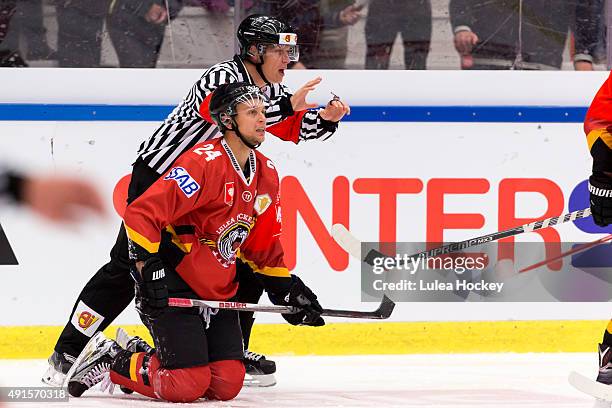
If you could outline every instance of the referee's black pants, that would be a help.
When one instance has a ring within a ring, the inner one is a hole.
[[[54,349],[59,353],[67,353],[73,356],[78,356],[90,338],[97,332],[106,329],[114,320],[134,299],[134,282],[130,274],[130,261],[128,251],[128,241],[125,229],[122,223],[115,243],[110,253],[111,260],[99,269],[83,288],[76,301],[69,316],[68,321],[59,337]],[[237,300],[241,302],[252,303],[257,303],[263,292],[263,287],[250,268],[238,261],[237,270],[239,285]],[[142,194],[161,176],[142,161],[138,160],[134,165],[128,191],[128,205]],[[97,313],[96,318],[103,319],[95,332],[85,334],[73,325],[73,317],[80,302]],[[245,348],[248,347],[251,329],[254,322],[254,316],[252,312],[240,312],[240,322]]]

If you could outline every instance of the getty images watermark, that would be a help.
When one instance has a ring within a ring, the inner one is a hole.
[[[584,243],[537,242],[519,243],[507,243],[491,242],[457,251],[438,253],[431,248],[442,247],[443,244],[427,243],[374,243],[362,243],[361,252],[362,256],[361,291],[363,301],[377,301],[385,294],[395,301],[446,302],[484,302],[527,301],[531,302],[572,301],[612,301],[612,245],[602,245],[576,254],[576,248],[582,248]],[[424,256],[425,251],[436,255]]]
[[[406,253],[390,257],[382,254],[372,257],[371,273],[379,276],[371,281],[373,290],[385,292],[402,291],[436,292],[445,291],[454,292],[468,291],[488,293],[492,292],[501,293],[504,283],[487,281],[483,278],[473,281],[473,275],[462,277],[467,272],[484,271],[488,264],[488,257],[483,253],[470,255],[462,254],[447,254],[435,257],[427,257],[423,255],[416,256]],[[446,276],[438,276],[431,274],[435,272],[443,272]],[[388,277],[392,274],[392,279],[383,279]],[[456,279],[452,279],[454,273]],[[417,273],[421,273],[416,278]],[[414,246],[410,248],[419,248]]]

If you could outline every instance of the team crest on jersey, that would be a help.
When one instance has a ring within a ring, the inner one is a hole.
[[[243,221],[237,221],[225,230],[219,237],[217,241],[217,249],[220,255],[225,261],[232,262],[234,261],[236,252],[241,245],[246,239],[250,232],[250,225]]]
[[[247,190],[242,193],[242,197],[243,201],[248,202],[250,202],[252,200],[253,196],[251,192]]]
[[[224,203],[230,206],[233,205],[233,201],[235,192],[235,186],[233,181],[225,183],[224,196]]]
[[[210,247],[212,253],[220,264],[226,268],[235,263],[236,252],[244,241],[246,240],[250,232],[254,222],[253,216],[242,213],[238,213],[236,217],[232,217],[226,221],[216,229],[217,236],[216,241],[213,239],[200,239],[200,242]]]
[[[258,215],[260,215],[264,213],[271,204],[272,200],[268,194],[262,194],[264,195],[260,195],[255,198],[254,208]]]
[[[193,196],[200,188],[199,184],[195,181],[185,169],[181,167],[173,167],[170,171],[164,178],[164,180],[175,180],[182,192],[189,198]]]

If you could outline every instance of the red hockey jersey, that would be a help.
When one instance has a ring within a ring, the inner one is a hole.
[[[235,269],[235,259],[237,255],[252,267],[255,272],[267,275],[289,277],[289,272],[283,261],[283,251],[279,240],[281,220],[279,202],[279,180],[274,164],[259,152],[252,150],[248,162],[251,177],[246,178],[224,138],[199,144],[179,157],[167,174],[160,178],[143,195],[127,206],[123,220],[131,242],[153,255],[159,251],[162,231],[172,233],[172,244],[181,249],[184,254],[175,270],[199,297],[204,299],[217,300],[227,300],[236,294]],[[194,234],[178,234],[177,229],[184,230],[188,227]]]
[[[593,158],[593,171],[612,171],[612,73],[600,88],[593,100],[588,110],[584,123],[584,130],[587,137],[587,141],[589,149]]]

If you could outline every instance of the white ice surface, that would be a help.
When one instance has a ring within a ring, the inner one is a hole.
[[[198,401],[195,406],[218,407],[431,407],[443,408],[450,407],[593,407],[593,399],[573,389],[567,382],[567,376],[572,369],[590,376],[596,372],[596,354],[577,353],[555,354],[472,354],[376,356],[308,357],[276,357],[278,385],[268,388],[244,388],[235,400],[227,402]],[[8,405],[21,408],[70,406],[68,407],[175,407],[179,405],[155,401],[135,394],[125,395],[117,388],[113,396],[94,389],[86,393],[82,398],[71,398],[69,403],[14,403]],[[4,386],[38,386],[40,378],[46,367],[44,360],[0,360],[0,383]]]

